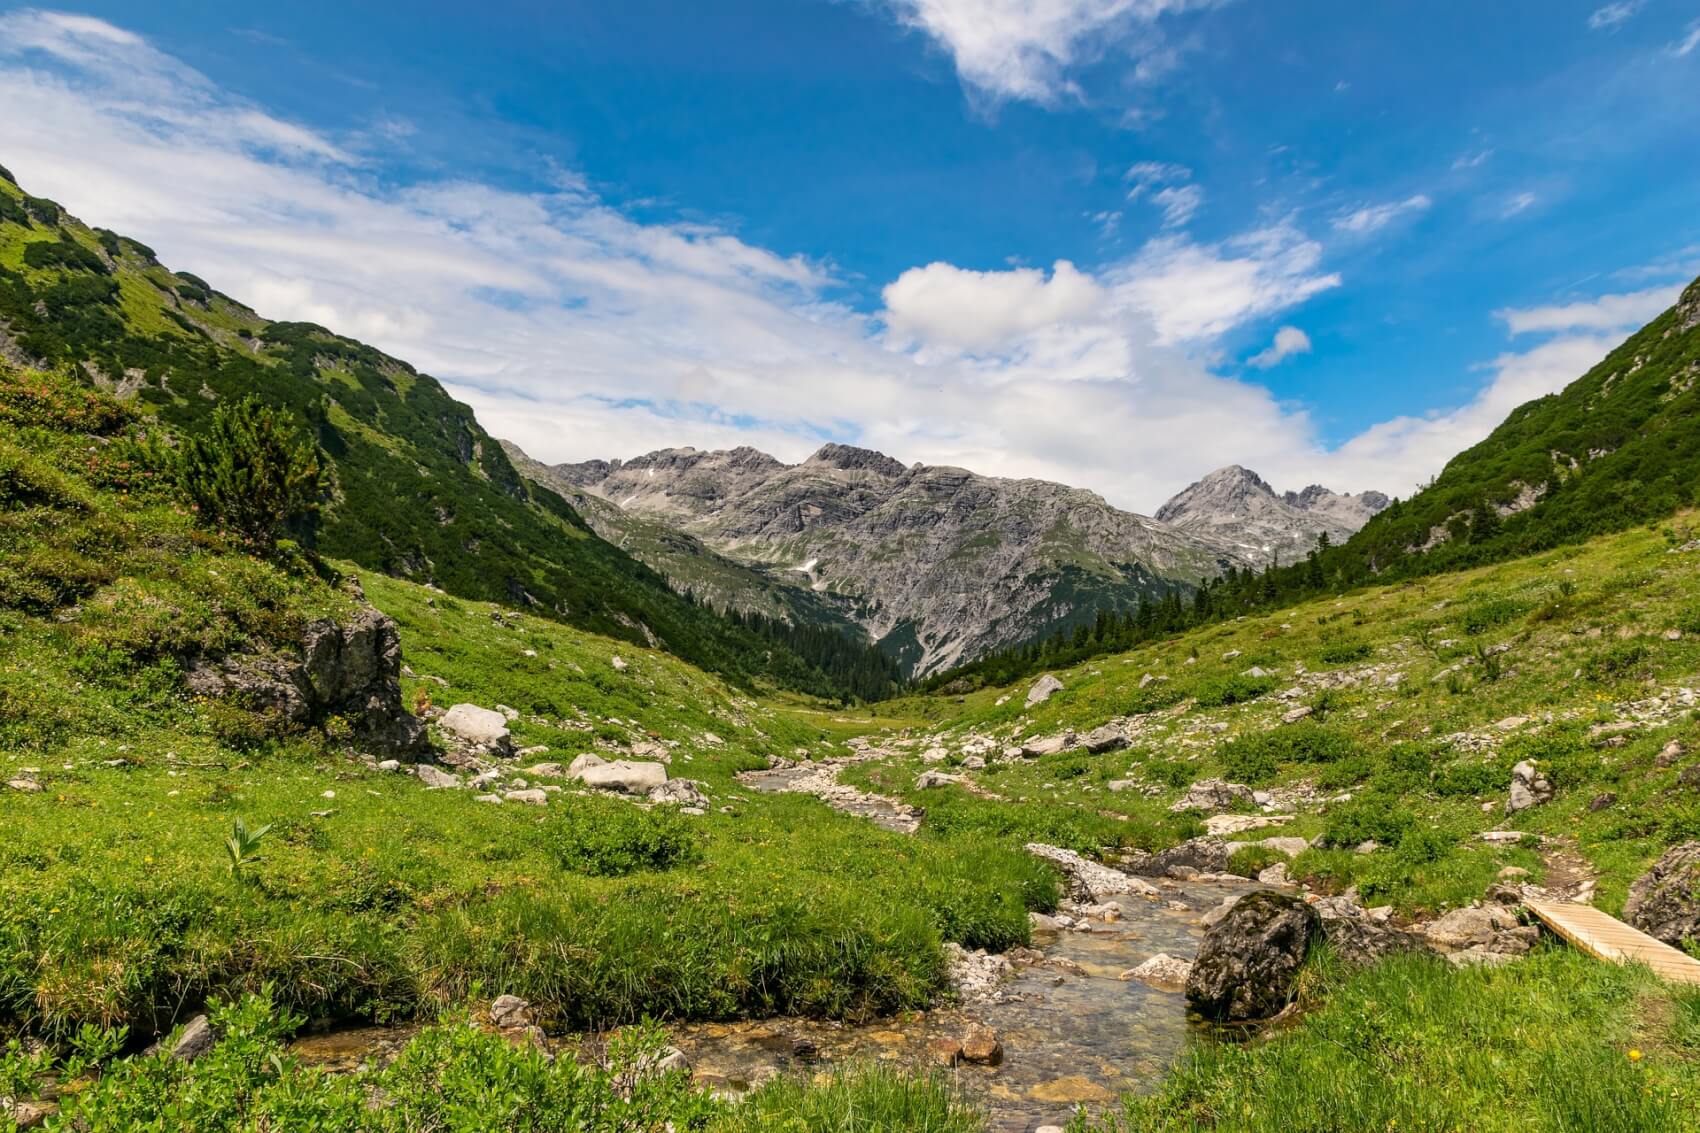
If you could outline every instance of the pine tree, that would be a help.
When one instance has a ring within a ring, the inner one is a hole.
[[[298,441],[292,417],[251,396],[241,401],[217,406],[205,431],[187,437],[176,452],[176,480],[206,523],[230,530],[263,553],[272,553],[287,532],[309,539],[318,518],[320,503],[329,486],[328,473],[312,445]]]

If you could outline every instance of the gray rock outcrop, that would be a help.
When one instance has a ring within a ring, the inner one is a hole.
[[[382,754],[415,754],[426,750],[425,726],[402,707],[400,681],[400,637],[394,621],[374,608],[363,605],[346,621],[320,620],[307,625],[297,650],[264,650],[193,659],[187,670],[186,683],[192,695],[225,699],[299,727],[317,724],[334,715],[351,723],[356,743]]]
[[[1633,883],[1624,906],[1624,918],[1627,923],[1666,943],[1679,948],[1687,941],[1700,940],[1700,841],[1691,841],[1671,848],[1656,861],[1649,871]]]
[[[1053,675],[1047,673],[1040,677],[1030,688],[1026,697],[1026,706],[1033,707],[1044,703],[1064,687],[1061,681]]]
[[[1524,759],[1512,768],[1512,780],[1505,809],[1507,813],[1514,813],[1550,801],[1555,792],[1549,780],[1538,770],[1533,762]]]

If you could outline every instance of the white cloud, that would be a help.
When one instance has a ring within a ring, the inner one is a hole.
[[[1616,0],[1597,9],[1591,14],[1586,25],[1593,30],[1613,29],[1629,20],[1644,6],[1646,0]]]
[[[1288,357],[1298,354],[1310,353],[1313,345],[1309,337],[1302,329],[1291,326],[1282,326],[1276,332],[1271,345],[1248,359],[1247,364],[1253,367],[1263,369],[1272,367]]]
[[[523,194],[463,180],[390,185],[373,175],[356,144],[279,118],[231,96],[135,36],[100,22],[22,12],[0,17],[0,158],[31,191],[59,199],[76,214],[149,242],[167,263],[195,272],[273,318],[311,320],[371,342],[442,378],[491,430],[552,461],[629,455],[666,445],[754,445],[795,460],[830,438],[866,444],[899,457],[1095,487],[1116,504],[1148,510],[1202,472],[1238,461],[1278,482],[1404,491],[1493,425],[1508,399],[1578,374],[1604,349],[1605,338],[1565,339],[1504,360],[1484,395],[1450,414],[1388,422],[1330,453],[1304,411],[1279,402],[1262,386],[1213,374],[1225,333],[1283,314],[1342,281],[1324,265],[1322,246],[1287,219],[1214,243],[1169,231],[1107,267],[978,271],[943,263],[914,268],[890,283],[879,315],[860,314],[839,298],[843,283],[826,265],[753,245],[721,227],[637,221],[598,197],[577,174],[550,176],[550,190]]]
[[[1508,219],[1521,213],[1535,204],[1538,199],[1535,193],[1525,191],[1513,195],[1505,200],[1500,209],[1499,214],[1502,219]]]
[[[1192,170],[1178,164],[1157,162],[1141,162],[1131,167],[1124,178],[1130,186],[1127,196],[1129,202],[1147,198],[1162,212],[1166,228],[1184,227],[1203,205],[1205,195],[1201,186],[1191,183]]]
[[[1681,292],[1680,284],[1650,288],[1632,293],[1604,295],[1592,300],[1530,308],[1507,308],[1494,312],[1495,316],[1505,322],[1510,333],[1515,336],[1532,333],[1575,330],[1605,331],[1635,329],[1650,321],[1674,303]]]
[[[1452,170],[1459,171],[1476,168],[1482,165],[1492,157],[1495,152],[1491,147],[1471,154],[1460,155],[1452,164]]]
[[[1066,94],[1078,93],[1068,73],[1078,64],[1098,58],[1113,45],[1122,45],[1135,53],[1135,77],[1144,82],[1154,81],[1177,64],[1175,51],[1152,39],[1156,23],[1166,15],[1208,6],[1220,0],[878,0],[903,24],[924,33],[951,55],[961,80],[994,99],[1022,99],[1050,105]]]
[[[1680,40],[1671,44],[1669,50],[1672,55],[1679,58],[1689,56],[1700,44],[1700,20],[1695,20],[1688,25],[1685,36]]]
[[[980,272],[939,262],[906,271],[884,289],[885,319],[895,341],[903,345],[921,344],[975,354],[992,350],[1047,327],[1077,325],[1098,319],[1108,298],[1102,286],[1066,261],[1057,261],[1049,278],[1039,269]]]
[[[1201,245],[1175,235],[1152,240],[1133,260],[1106,273],[1121,303],[1151,319],[1159,346],[1213,338],[1242,323],[1293,306],[1340,283],[1338,274],[1319,271],[1323,248],[1286,221],[1215,245]]]
[[[1379,231],[1404,215],[1426,211],[1432,204],[1431,198],[1423,194],[1415,194],[1403,200],[1370,206],[1365,206],[1342,213],[1333,220],[1333,227],[1338,231],[1354,235],[1366,235]]]

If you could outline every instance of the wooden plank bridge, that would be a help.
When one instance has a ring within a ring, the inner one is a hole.
[[[1599,959],[1619,964],[1642,963],[1666,981],[1700,985],[1700,961],[1588,905],[1527,901],[1525,906],[1551,929],[1570,944]]]

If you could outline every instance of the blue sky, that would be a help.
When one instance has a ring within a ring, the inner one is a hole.
[[[50,11],[0,4],[0,101],[20,111],[0,121],[0,163],[89,220],[128,231],[273,317],[311,318],[404,355],[446,380],[491,426],[547,460],[626,455],[666,445],[752,443],[795,459],[828,438],[870,444],[902,458],[1071,481],[1146,511],[1212,466],[1244,462],[1288,488],[1310,480],[1404,494],[1524,399],[1562,386],[1700,272],[1700,3],[1673,0],[1350,3],[1333,0],[624,0],[620,3],[219,4],[161,0]]]

